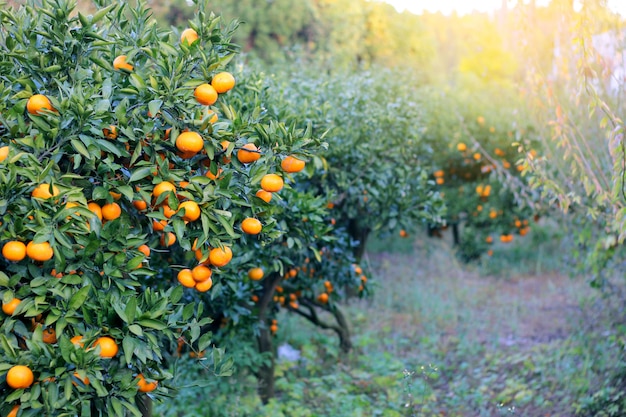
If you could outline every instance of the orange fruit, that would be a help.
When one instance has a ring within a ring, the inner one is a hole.
[[[248,277],[252,280],[253,280],[257,281],[262,279],[264,275],[264,273],[263,269],[259,267],[254,267],[256,268],[251,268],[248,272]]]
[[[267,203],[268,203],[271,201],[272,197],[272,193],[261,189],[257,191],[255,195]]]
[[[194,201],[185,201],[179,205],[179,210],[184,209],[183,219],[187,221],[194,221],[198,219],[201,215],[201,211],[199,205]]]
[[[117,354],[119,349],[114,339],[108,336],[104,336],[98,338],[95,342],[93,348],[100,346],[100,357],[105,358],[113,358]]]
[[[84,379],[79,376],[81,375],[77,372],[74,372],[73,375],[76,378],[80,381],[85,385],[89,385],[90,383],[90,381],[88,377],[86,375]],[[78,386],[78,384],[76,382],[72,381],[72,383],[74,386]]]
[[[283,187],[284,183],[282,178],[276,174],[266,174],[261,180],[261,188],[268,192],[276,192],[280,191]]]
[[[214,87],[207,83],[203,83],[196,87],[194,91],[194,96],[199,103],[203,105],[212,105],[216,102],[218,98],[218,94]]]
[[[31,114],[37,115],[43,113],[42,110],[45,109],[52,111],[56,110],[52,106],[51,102],[45,95],[39,94],[35,94],[28,99],[27,106],[27,111]]]
[[[363,273],[362,268],[360,266],[356,265],[355,264],[354,269],[355,274],[360,275]]]
[[[181,43],[185,43],[189,45],[193,44],[199,38],[197,33],[194,29],[188,28],[181,33]]]
[[[464,143],[459,143],[457,146],[457,150],[462,152],[466,151],[467,147]]]
[[[211,85],[213,86],[217,93],[225,93],[232,89],[235,85],[235,78],[231,73],[227,72],[222,72],[215,75],[211,81]]]
[[[270,330],[272,334],[276,334],[278,330],[278,328],[277,324],[273,324],[270,326]]]
[[[399,231],[399,233],[400,237],[404,238],[408,237],[408,233],[403,229]]]
[[[13,298],[12,300],[6,303],[4,301],[2,304],[2,311],[6,314],[12,316],[14,313],[17,307],[21,302],[21,300],[17,298]]]
[[[15,405],[7,415],[7,417],[17,417],[18,412],[20,408],[20,405]]]
[[[180,134],[176,139],[176,146],[178,150],[186,154],[195,154],[202,150],[204,146],[204,141],[201,136],[201,135],[196,132],[187,131]]]
[[[137,375],[138,380],[137,383],[138,387],[138,391],[141,392],[145,393],[154,391],[157,387],[158,384],[157,381],[150,382],[150,383],[146,381],[146,380],[142,374]]]
[[[209,122],[212,124],[216,123],[218,120],[218,116],[213,110],[209,109],[208,109],[206,113],[207,113],[206,116],[210,116],[210,118]]]
[[[109,128],[103,128],[102,130],[105,137],[112,140],[117,138],[118,136],[117,127],[113,125],[110,125]]]
[[[123,194],[112,191],[109,191],[109,193],[113,198],[116,202],[118,200],[123,196],[121,195]]]
[[[9,386],[14,389],[24,389],[30,387],[34,381],[34,376],[32,371],[27,366],[21,365],[16,365],[10,368],[6,376],[6,381]]]
[[[83,336],[81,335],[76,335],[70,339],[71,343],[75,345],[77,347],[83,347],[84,345],[83,340]]]
[[[118,56],[114,59],[113,64],[114,69],[118,70],[123,69],[128,71],[132,71],[133,70],[133,66],[132,65],[127,63],[126,61],[127,57],[126,55],[122,55]]]
[[[192,277],[195,282],[203,282],[211,278],[212,274],[212,273],[211,269],[204,265],[198,265],[191,270]]]
[[[287,156],[281,163],[281,167],[285,172],[290,173],[294,173],[302,171],[304,169],[306,162],[293,156]]]
[[[156,231],[163,231],[167,225],[168,224],[166,220],[162,220],[158,221],[157,220],[153,220],[152,225],[153,230]]]
[[[50,192],[50,184],[46,183],[43,183],[39,185],[32,191],[31,196],[34,198],[48,199],[59,194],[59,190],[56,186],[52,186],[52,192]]]
[[[2,254],[6,259],[10,261],[17,262],[23,260],[26,256],[26,245],[19,241],[9,241],[3,246],[2,250]]]
[[[211,288],[213,283],[211,278],[209,278],[209,279],[202,282],[199,282],[195,284],[195,289],[200,292],[207,292]]]
[[[43,330],[43,335],[42,339],[44,343],[51,344],[57,343],[57,339],[56,332],[53,328],[48,328]]]
[[[171,246],[176,242],[176,238],[175,234],[171,232],[168,232],[161,235],[160,240],[161,245],[166,247],[170,247]]]
[[[137,210],[142,211],[147,209],[147,202],[143,200],[134,200],[132,204]]]
[[[225,246],[224,248],[215,248],[210,251],[209,256],[209,260],[211,264],[217,267],[222,267],[226,265],[231,261],[232,257],[232,251],[230,247]]]
[[[0,162],[2,162],[7,159],[9,151],[9,147],[7,146],[4,146],[0,147]]]
[[[169,219],[170,218],[175,214],[176,214],[176,211],[170,208],[169,205],[165,204],[162,207],[164,216]]]
[[[102,208],[102,217],[106,220],[114,220],[120,217],[122,212],[121,208],[118,203],[113,202],[113,203],[103,205]]]
[[[173,183],[165,181],[163,181],[155,186],[152,193],[154,198],[158,198],[159,196],[165,192],[169,192],[170,191],[175,193],[176,191],[176,187]]]
[[[485,238],[485,242],[489,244],[493,243],[493,238],[492,236],[488,236]]]
[[[259,148],[253,143],[247,143],[241,147],[241,148],[237,153],[237,158],[241,163],[245,164],[250,163],[256,161],[261,158],[261,154]]]
[[[142,245],[138,247],[138,250],[143,253],[146,257],[149,257],[151,253],[150,247],[142,243]]]
[[[444,171],[442,170],[437,170],[439,171],[435,171],[433,175],[435,176],[433,177],[439,178],[444,176]]]
[[[262,224],[258,219],[252,218],[251,219],[250,217],[243,220],[241,226],[242,230],[247,234],[256,235],[260,233],[262,229]]]
[[[91,211],[101,220],[103,219],[102,209],[98,204],[94,202],[89,202],[87,208]]]
[[[220,167],[215,175],[209,170],[208,169],[205,175],[207,177],[210,179],[215,180],[219,179],[221,174],[223,171]]]
[[[36,261],[44,262],[49,260],[54,256],[53,250],[48,242],[35,243],[32,241],[27,244],[26,249],[26,253],[29,258]]]
[[[188,269],[184,269],[178,272],[177,279],[181,285],[188,288],[192,288],[195,286],[196,282],[193,278],[192,270]]]
[[[445,178],[440,177],[436,178],[436,184],[440,185],[444,184],[445,180],[443,179]]]

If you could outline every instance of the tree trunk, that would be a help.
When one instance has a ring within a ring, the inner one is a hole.
[[[332,313],[337,323],[340,330],[337,332],[340,340],[340,346],[342,353],[346,354],[349,353],[352,348],[349,326],[347,321],[341,310],[338,306],[333,306]]]
[[[348,226],[348,232],[352,238],[358,241],[358,246],[354,250],[354,255],[358,264],[361,260],[365,252],[367,240],[370,233],[371,229],[367,227],[362,227],[357,219],[351,219]]]
[[[457,223],[453,223],[452,226],[453,241],[455,246],[457,246],[460,244],[459,231],[459,224]]]
[[[275,367],[275,356],[273,348],[272,337],[270,330],[266,327],[263,327],[257,339],[260,353],[270,353],[269,357],[270,359],[268,363],[264,363],[257,372],[258,386],[258,393],[263,403],[267,404],[271,398],[275,397],[275,379],[274,375]]]
[[[265,405],[275,394],[275,380],[274,376],[275,364],[275,354],[272,341],[272,335],[267,324],[267,310],[274,296],[276,287],[282,278],[279,274],[275,273],[266,277],[263,281],[263,295],[259,302],[259,321],[261,324],[260,334],[257,338],[259,354],[269,353],[270,360],[268,364],[262,365],[256,374],[258,381],[258,394]]]

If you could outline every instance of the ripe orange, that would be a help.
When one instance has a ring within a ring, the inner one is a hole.
[[[444,171],[442,170],[437,170],[439,171],[435,171],[433,175],[435,176],[433,177],[439,178],[444,176]]]
[[[183,219],[187,221],[194,221],[198,219],[201,215],[201,211],[199,205],[194,201],[185,201],[179,205],[179,210],[184,209]]]
[[[113,358],[117,354],[119,349],[114,339],[108,336],[104,336],[97,339],[94,344],[94,348],[100,346],[100,357],[105,358]]]
[[[485,238],[485,242],[489,244],[493,243],[493,238],[492,236],[488,236]]]
[[[245,164],[250,163],[256,161],[261,158],[261,154],[259,148],[253,143],[248,143],[243,145],[241,149],[237,152],[237,158],[241,163]]]
[[[251,219],[250,217],[243,220],[241,226],[242,230],[247,234],[256,235],[260,233],[262,229],[262,224],[258,219],[252,218]]]
[[[195,286],[196,282],[193,278],[192,271],[189,269],[184,269],[178,272],[177,279],[181,285],[188,288],[192,288]]]
[[[32,372],[29,367],[22,365],[16,365],[10,368],[6,376],[7,383],[11,388],[16,389],[24,389],[30,387],[34,381],[34,376]]]
[[[26,253],[29,258],[36,261],[44,262],[49,260],[54,256],[53,250],[48,242],[36,243],[32,241],[27,244],[26,249]]]
[[[477,161],[479,161],[481,158],[481,154],[477,152],[473,154],[473,158]]]
[[[32,191],[31,196],[34,198],[48,199],[59,194],[59,190],[56,186],[52,186],[52,192],[50,192],[50,184],[46,183],[43,183],[39,185]]]
[[[211,278],[208,279],[208,280],[201,282],[196,283],[195,285],[195,289],[200,292],[207,292],[211,288],[213,283]]]
[[[6,314],[12,316],[14,313],[18,305],[20,304],[21,300],[17,298],[13,298],[12,300],[6,303],[4,301],[2,304],[2,311]]]
[[[168,224],[166,220],[162,220],[158,221],[157,220],[153,220],[152,227],[154,231],[163,231],[167,225]]]
[[[138,387],[138,391],[141,392],[145,393],[154,391],[157,387],[158,383],[159,382],[155,381],[148,383],[142,374],[137,375],[138,380],[137,383]]]
[[[176,187],[173,183],[165,181],[163,181],[155,186],[152,193],[154,198],[158,198],[159,196],[165,192],[171,191],[175,193],[176,191]]]
[[[52,111],[56,110],[52,106],[51,102],[45,95],[39,94],[35,94],[28,99],[27,106],[27,111],[31,114],[37,115],[43,113],[42,110],[45,109]]]
[[[356,265],[354,265],[354,270],[355,274],[360,275],[363,273],[362,268],[360,266]]]
[[[122,212],[121,208],[117,203],[113,202],[113,203],[103,205],[101,211],[102,209],[102,217],[106,220],[114,220],[120,217]]]
[[[194,29],[188,28],[181,33],[181,43],[185,43],[189,45],[193,44],[199,38],[197,33]]]
[[[42,339],[44,343],[51,344],[57,343],[57,339],[56,332],[53,328],[49,327],[49,328],[43,330],[43,335]]]
[[[209,254],[209,260],[211,264],[217,267],[222,267],[226,265],[231,261],[232,257],[232,251],[230,247],[225,246],[223,249],[218,247],[211,250]]]
[[[204,265],[198,265],[191,270],[192,277],[195,282],[203,282],[211,278],[212,274],[212,273],[211,269]]]
[[[467,147],[464,143],[459,143],[457,146],[457,150],[462,152],[466,151]]]
[[[113,140],[117,138],[118,136],[117,127],[113,125],[110,125],[109,128],[104,128],[102,129],[104,136],[108,139]]]
[[[196,87],[194,91],[194,96],[199,103],[203,105],[212,105],[216,102],[218,98],[218,94],[214,87],[207,83],[203,83]]]
[[[287,156],[281,163],[281,167],[285,172],[290,173],[294,173],[299,172],[303,170],[305,166],[305,161],[299,159],[293,156]]]
[[[79,376],[81,375],[77,372],[74,372],[73,375],[76,378],[80,381],[85,385],[89,385],[90,383],[89,377],[85,376],[84,379]],[[72,383],[74,386],[78,386],[78,384],[76,382],[72,381]]]
[[[408,233],[403,229],[402,228],[399,232],[400,237],[404,238],[408,237]]]
[[[147,209],[147,202],[143,200],[134,200],[132,204],[137,210],[142,211]]]
[[[20,405],[15,405],[7,415],[7,417],[17,417],[18,412],[20,408]]]
[[[83,341],[83,336],[81,335],[76,335],[70,339],[71,343],[75,345],[77,347],[83,347],[84,345],[85,344],[81,342]]]
[[[218,93],[225,93],[232,89],[235,85],[235,78],[231,73],[227,72],[222,72],[215,75],[212,80],[211,84]]]
[[[88,205],[88,209],[91,211],[101,220],[103,219],[102,209],[101,208],[97,203],[93,202],[89,202]]]
[[[23,260],[26,256],[26,245],[19,241],[9,241],[3,246],[2,250],[2,254],[6,259],[10,261],[17,262]]]
[[[127,57],[126,55],[122,55],[118,56],[114,59],[113,64],[114,69],[118,70],[123,69],[128,71],[132,71],[133,70],[133,66],[132,65],[127,63],[126,61]]]
[[[254,267],[256,268],[251,268],[248,272],[248,276],[251,280],[255,280],[256,281],[260,280],[264,277],[264,273],[263,269],[259,267]]]
[[[7,146],[4,146],[0,147],[0,162],[2,162],[7,159],[9,151],[9,147]]]
[[[220,176],[223,171],[223,169],[221,168],[219,168],[216,174],[214,174],[209,170],[208,169],[205,175],[207,177],[210,179],[215,180],[220,179]]]
[[[445,180],[443,179],[445,178],[440,177],[436,178],[436,184],[440,185],[444,184]]]
[[[272,334],[276,334],[278,330],[278,328],[277,324],[273,324],[270,326],[270,330]]]
[[[266,174],[261,180],[261,185],[262,189],[268,192],[276,192],[280,191],[283,187],[284,183],[282,178],[276,174]]]
[[[138,247],[138,250],[143,253],[146,257],[149,257],[151,253],[150,247],[142,243],[142,245]]]
[[[178,150],[186,154],[195,154],[202,150],[204,146],[204,141],[201,136],[201,135],[196,132],[187,131],[180,134],[176,139],[176,146]]]
[[[170,232],[169,232],[162,234],[160,238],[160,242],[162,246],[169,247],[173,245],[176,241],[176,237],[174,233]]]
[[[176,214],[176,211],[170,208],[169,205],[165,204],[162,207],[164,216],[169,219],[170,218],[175,214]]]
[[[268,203],[271,201],[272,197],[272,193],[261,189],[257,191],[255,195],[267,203]]]

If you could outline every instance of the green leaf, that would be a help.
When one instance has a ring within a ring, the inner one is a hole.
[[[72,310],[78,310],[83,304],[88,296],[91,289],[91,285],[87,285],[76,292],[71,298],[67,307]]]
[[[151,166],[145,166],[134,170],[129,180],[129,182],[135,182],[147,177],[147,176],[151,175],[154,168]]]

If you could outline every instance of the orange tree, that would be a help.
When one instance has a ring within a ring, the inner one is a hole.
[[[337,331],[343,346],[349,346],[350,341],[346,325],[323,322],[316,314],[316,308],[329,310],[333,304],[328,301],[342,298],[349,284],[357,291],[363,280],[350,271],[352,261],[349,240],[343,231],[334,229],[329,217],[326,197],[296,189],[299,181],[316,176],[322,161],[310,152],[321,146],[320,139],[314,139],[312,126],[298,122],[300,115],[289,108],[289,103],[276,94],[266,78],[248,73],[230,94],[229,104],[221,109],[223,116],[231,121],[231,133],[223,132],[221,149],[205,162],[209,167],[205,174],[218,190],[230,190],[237,185],[233,178],[243,177],[252,179],[242,185],[242,204],[246,205],[244,216],[235,222],[220,226],[233,238],[232,253],[242,254],[219,266],[219,272],[225,276],[208,291],[191,291],[185,295],[190,299],[203,300],[206,314],[216,320],[208,328],[215,333],[214,343],[224,346],[237,346],[254,341],[265,360],[246,363],[258,378],[261,398],[266,401],[274,395],[274,350],[272,338],[278,330],[277,313],[283,308],[314,318],[319,326]],[[215,252],[207,249],[200,236],[192,247],[176,246],[171,256],[179,261],[177,278],[183,286],[197,288],[196,275],[208,272],[202,265],[208,256],[210,263]],[[194,356],[202,353],[199,346],[183,336],[180,340],[180,353],[187,350]],[[157,269],[167,270],[172,267],[162,258]],[[273,172],[268,174],[267,164],[274,166]]]
[[[459,256],[467,261],[479,258],[483,254],[492,255],[491,245],[497,241],[508,243],[514,240],[514,236],[525,236],[530,230],[530,223],[540,211],[538,191],[531,191],[523,174],[528,160],[535,157],[539,148],[535,129],[523,111],[524,105],[515,91],[501,84],[493,85],[482,85],[479,90],[470,88],[463,94],[448,92],[426,88],[421,96],[428,104],[424,118],[426,140],[434,150],[434,168],[430,175],[440,188],[445,199],[447,208],[446,223],[451,225]],[[440,227],[431,227],[430,235],[440,235]]]
[[[291,105],[320,131],[326,131],[325,139],[331,146],[321,154],[322,166],[318,174],[300,185],[304,188],[313,188],[326,196],[333,224],[346,229],[355,243],[354,256],[359,263],[371,233],[386,234],[403,230],[414,230],[427,222],[438,223],[443,212],[443,202],[428,174],[432,168],[432,149],[424,142],[423,104],[418,102],[416,95],[421,82],[411,71],[376,68],[370,70],[353,73],[317,71],[315,75],[305,72],[291,75],[288,83],[283,82],[284,78],[275,77],[280,91],[291,100]]]
[[[234,26],[224,27],[203,2],[189,28],[179,34],[157,28],[143,4],[133,8],[123,3],[97,3],[98,11],[89,16],[73,12],[74,1],[46,0],[16,9],[0,10],[0,142],[0,244],[2,248],[0,280],[4,317],[0,331],[3,415],[10,410],[21,415],[148,415],[146,399],[169,393],[163,355],[182,336],[200,352],[211,344],[211,334],[206,331],[211,320],[175,280],[185,261],[173,257],[181,252],[197,251],[202,268],[192,270],[193,291],[208,291],[211,287],[234,288],[238,277],[224,275],[222,267],[244,255],[236,251],[242,234],[233,232],[245,218],[254,216],[251,190],[269,181],[263,177],[280,166],[279,151],[297,148],[305,155],[315,141],[295,134],[271,137],[276,150],[247,170],[221,171],[216,158],[239,148],[247,135],[265,130],[257,118],[240,125],[227,103],[234,79],[222,70],[237,50],[229,41]],[[214,352],[215,374],[230,372]],[[246,105],[252,115],[263,113],[254,101]],[[263,219],[269,231],[276,222],[271,213]]]

